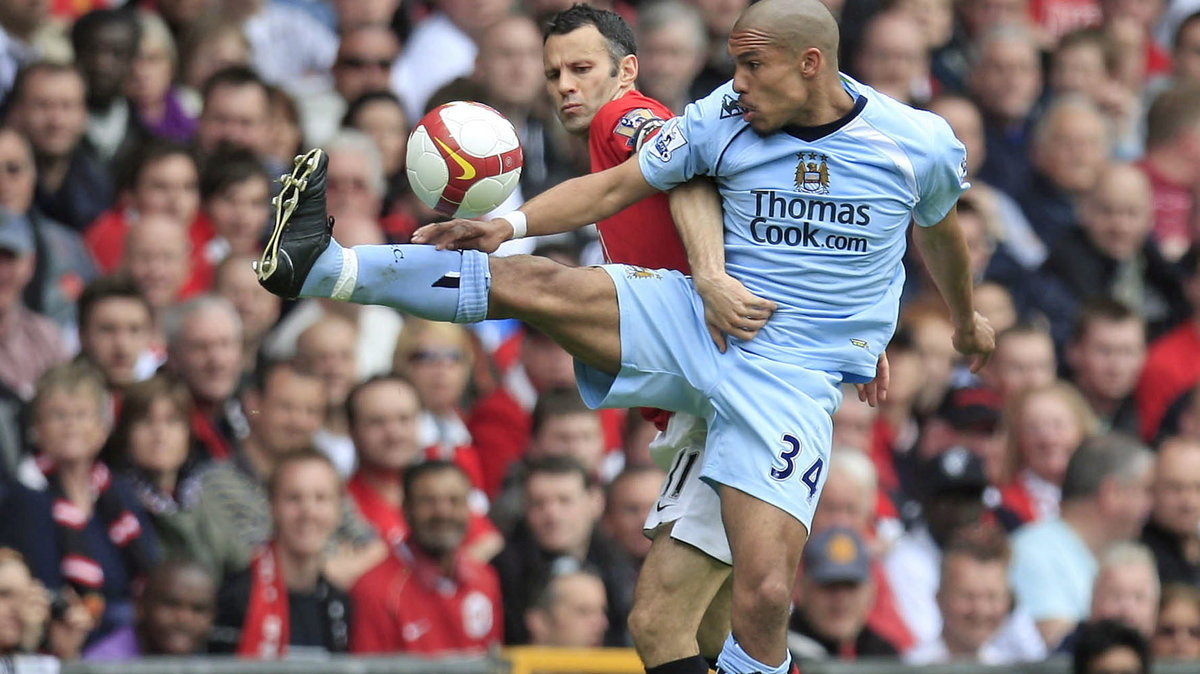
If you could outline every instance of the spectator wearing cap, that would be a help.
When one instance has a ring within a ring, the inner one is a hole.
[[[869,554],[861,537],[852,529],[834,528],[815,534],[805,547],[801,575],[795,588],[793,602],[795,609],[789,624],[788,647],[796,659],[818,659],[833,658],[853,660],[859,657],[897,656],[897,648],[867,626],[867,618],[874,600],[875,588],[871,578]]]
[[[84,285],[97,275],[96,267],[78,232],[46,216],[34,203],[39,170],[31,143],[12,127],[0,127],[0,170],[0,207],[14,214],[24,215],[30,222],[34,235],[36,263],[32,279],[24,295],[25,304],[31,309],[48,317],[63,326],[72,326],[76,319],[76,302]]]
[[[1010,578],[1017,600],[1017,607],[1035,620],[1047,647],[1055,648],[1071,628],[1088,614],[1093,583],[1098,571],[1098,559],[1113,543],[1133,539],[1141,529],[1150,508],[1151,453],[1133,438],[1116,433],[1086,439],[1069,461],[1062,486],[1061,516],[1025,526],[1013,536],[1013,559],[1010,569]]]
[[[1030,389],[1018,395],[1009,409],[1007,442],[1007,455],[1010,465],[1005,466],[1005,479],[1000,488],[1001,503],[1016,516],[1020,524],[1056,517],[1059,513],[1062,484],[1070,458],[1084,439],[1099,432],[1098,424],[1087,403],[1074,387],[1064,382],[1056,381],[1048,385]]]
[[[1179,583],[1200,586],[1200,438],[1174,438],[1163,443],[1156,452],[1152,493],[1153,503],[1150,518],[1142,532],[1141,542],[1148,546],[1156,559],[1158,574],[1164,584]]]
[[[982,460],[970,450],[960,447],[953,447],[921,464],[919,473],[922,477],[920,497],[922,520],[897,540],[884,560],[884,567],[901,615],[919,644],[936,639],[941,629],[941,618],[936,599],[942,550],[959,532],[981,522],[985,512],[983,494],[988,482]]]
[[[937,601],[943,620],[940,635],[905,653],[905,662],[914,665],[940,664],[954,662],[996,665],[1038,661],[1045,657],[1046,650],[1031,621],[1019,615],[1011,615],[1012,599],[1007,580],[1009,549],[1003,533],[995,527],[985,527],[965,533],[948,545],[942,558]]]
[[[1125,304],[1102,298],[1085,303],[1077,316],[1071,338],[1066,350],[1066,360],[1072,370],[1072,379],[1105,429],[1131,434],[1138,433],[1140,425],[1133,399],[1133,392],[1146,357],[1146,328],[1143,319]]]
[[[1115,621],[1106,620],[1086,626],[1081,632],[1073,650],[1072,674],[1150,674],[1152,661],[1150,647],[1145,638],[1137,630]]]
[[[504,621],[499,580],[494,570],[462,553],[470,516],[468,501],[471,486],[463,470],[451,462],[436,459],[407,469],[404,480],[405,516],[411,533],[406,540],[394,545],[390,555],[358,580],[351,591],[357,613],[351,624],[351,651],[357,654],[400,652],[432,655],[451,653],[482,653],[502,643]]]
[[[1001,420],[1001,400],[997,393],[988,387],[976,386],[950,390],[939,405],[934,415],[926,421],[919,443],[919,456],[934,456],[952,447],[961,447],[970,451],[983,461],[984,475],[990,478],[1000,473],[1003,462],[1003,443],[997,433]],[[919,497],[924,476],[918,469],[919,465],[909,461],[906,471],[902,471],[902,483],[905,487],[905,493]]]
[[[31,225],[25,217],[0,210],[0,385],[26,400],[33,396],[37,380],[46,369],[68,357],[60,329],[53,321],[30,310],[22,302],[22,296],[33,275],[35,243]]]

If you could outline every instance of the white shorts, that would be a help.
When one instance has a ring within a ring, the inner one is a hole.
[[[700,479],[707,436],[707,426],[704,419],[685,413],[676,413],[671,418],[665,431],[659,433],[650,446],[651,458],[668,473],[660,496],[649,512],[644,528],[646,535],[652,538],[661,526],[674,522],[671,532],[672,538],[691,545],[707,555],[726,564],[732,564],[732,556],[722,522],[719,497],[716,489]]]

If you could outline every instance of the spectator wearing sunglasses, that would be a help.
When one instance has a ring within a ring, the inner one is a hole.
[[[1157,624],[1151,643],[1154,657],[1166,659],[1200,661],[1200,588],[1182,583],[1164,586],[1158,611]]]
[[[342,32],[336,58],[331,71],[333,77],[332,90],[318,96],[304,97],[298,101],[303,108],[306,138],[319,145],[332,138],[338,129],[338,122],[343,118],[349,103],[355,101],[365,94],[388,91],[392,65],[399,53],[400,46],[394,33],[385,26],[376,24],[348,28]]]

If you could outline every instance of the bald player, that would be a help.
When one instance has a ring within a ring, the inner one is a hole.
[[[791,665],[785,642],[791,587],[825,477],[840,382],[869,383],[894,328],[904,274],[901,264],[909,223],[918,224],[914,238],[952,313],[955,347],[980,367],[992,348],[992,330],[974,310],[967,253],[953,210],[965,184],[965,152],[941,118],[911,108],[837,72],[837,23],[817,0],[763,0],[745,10],[729,37],[736,77],[668,123],[628,161],[608,170],[565,182],[492,223],[462,220],[426,227],[416,236],[424,245],[343,248],[331,239],[323,205],[326,159],[318,149],[302,157],[286,179],[275,234],[259,265],[260,283],[275,293],[390,305],[432,320],[467,322],[503,317],[526,319],[574,354],[581,393],[591,406],[655,406],[706,418],[710,432],[703,459],[685,470],[719,492],[721,513],[733,560],[732,633],[725,641],[717,666],[727,674],[783,674]],[[532,257],[487,258],[486,253],[511,237],[564,231],[597,221],[646,196],[683,184],[696,175],[710,175],[719,187],[724,227],[703,194],[672,208],[694,275],[620,265],[575,269]],[[654,674],[700,674],[708,664],[694,653],[647,669]],[[706,308],[730,321],[724,349],[714,344],[705,319]],[[721,584],[702,589],[689,584],[680,589],[707,606]]]

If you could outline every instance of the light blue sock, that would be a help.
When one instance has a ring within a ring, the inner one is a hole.
[[[718,669],[718,674],[787,674],[791,665],[791,657],[789,653],[782,664],[776,667],[769,666],[757,661],[748,655],[738,643],[732,634],[727,637],[717,661]]]
[[[333,240],[318,258],[308,275],[300,293],[301,297],[325,297],[362,304],[376,304],[392,307],[429,320],[460,323],[478,322],[486,318],[491,277],[488,256],[480,251],[447,251],[424,245],[364,245],[346,249]]]

